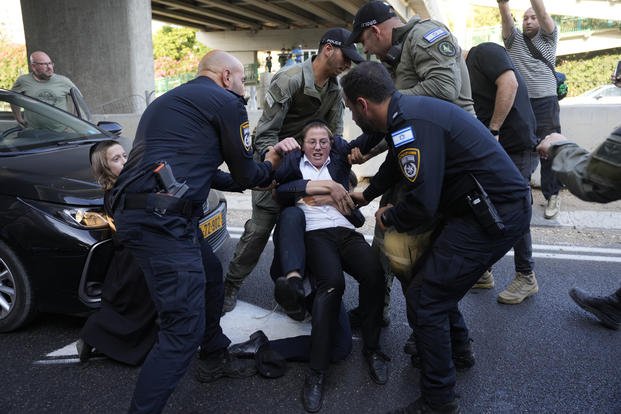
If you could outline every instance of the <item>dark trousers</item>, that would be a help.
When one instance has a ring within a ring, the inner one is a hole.
[[[557,97],[555,96],[540,98],[534,98],[530,99],[531,105],[537,122],[536,133],[538,140],[542,140],[548,135],[554,132],[561,133],[560,118],[560,110]],[[552,195],[557,195],[562,187],[562,183],[558,180],[551,168],[552,164],[552,159],[545,159],[541,158],[541,191],[547,201]]]
[[[334,330],[330,333],[333,339],[330,351],[330,361],[332,363],[344,360],[351,352],[352,348],[352,335],[347,314],[343,304],[341,304],[336,322],[333,326]],[[307,335],[273,340],[269,342],[271,348],[288,361],[303,362],[309,362],[311,353],[311,336]]]
[[[329,365],[331,352],[334,342],[333,334],[338,318],[339,309],[343,309],[341,300],[345,289],[344,270],[359,282],[360,308],[363,322],[362,327],[362,335],[365,349],[374,350],[380,347],[379,341],[381,316],[385,291],[385,283],[382,268],[376,253],[360,233],[348,228],[338,227],[306,232],[305,242],[307,255],[307,264],[317,290],[312,308],[312,323],[310,368],[324,373]]]
[[[460,217],[448,218],[442,226],[427,255],[422,258],[421,266],[407,292],[406,299],[409,319],[417,334],[417,348],[421,361],[421,379],[420,383],[422,396],[431,404],[442,404],[454,400],[455,368],[452,359],[452,349],[464,346],[468,340],[468,330],[457,304],[478,279],[483,272],[502,257],[528,229],[531,216],[531,206],[526,197],[518,202],[496,205],[507,229],[501,237],[493,237],[486,233],[470,214]]]
[[[299,207],[287,207],[281,211],[274,232],[274,256],[271,271],[271,275],[274,280],[279,277],[287,275],[291,271],[298,271],[301,275],[305,275],[306,259],[305,234],[305,218],[304,213]],[[351,331],[347,314],[343,304],[341,302],[336,323],[331,324],[332,329],[331,334],[333,341],[330,351],[330,362],[335,362],[343,360],[351,353],[352,346]],[[270,346],[288,361],[309,362],[311,352],[311,336],[304,335],[295,337],[270,341]],[[313,313],[313,300],[315,295],[311,294],[308,298],[307,308]]]
[[[306,263],[305,230],[306,226],[304,213],[299,207],[285,207],[280,213],[275,227],[273,236],[274,250],[274,255],[270,271],[271,275],[274,280],[281,276],[286,276],[289,272],[298,271],[303,277],[305,273]]]
[[[534,270],[534,262],[532,258],[532,241],[530,229],[517,241],[513,247],[514,251],[514,263],[516,272],[528,274]],[[538,164],[539,157],[537,153],[529,150],[515,153],[508,154],[511,159],[527,182],[530,183],[530,179]],[[531,205],[532,203],[532,195],[531,197]]]
[[[221,344],[224,349],[231,343],[221,330],[204,335],[207,325],[212,331],[216,317],[219,322],[222,305],[222,288],[216,288],[215,293],[209,295],[209,318],[206,322],[205,286],[216,287],[221,283],[221,273],[206,276],[200,235],[197,225],[197,219],[189,220],[181,217],[169,216],[160,217],[140,210],[128,210],[115,214],[119,240],[132,254],[144,273],[146,282],[160,319],[160,328],[158,340],[145,360],[137,381],[129,413],[160,413],[177,384],[188,368],[199,345],[204,342],[205,349],[215,350]]]

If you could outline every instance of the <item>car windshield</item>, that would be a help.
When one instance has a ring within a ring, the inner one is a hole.
[[[91,124],[50,105],[23,95],[0,89],[0,155],[10,153],[30,151],[36,151],[69,143],[89,142],[91,139],[106,136],[103,132]],[[18,110],[26,122],[22,125],[18,124],[14,116]]]
[[[612,97],[621,96],[621,89],[613,85],[604,85],[595,88],[582,94],[579,96],[584,96],[596,98],[607,97]]]

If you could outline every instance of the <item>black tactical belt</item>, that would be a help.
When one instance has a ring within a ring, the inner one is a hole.
[[[174,215],[180,215],[189,218],[202,216],[202,209],[200,205],[196,204],[189,200],[180,199],[169,195],[157,193],[129,193],[122,196],[120,204],[120,209],[128,209],[143,210],[161,215],[173,214]]]

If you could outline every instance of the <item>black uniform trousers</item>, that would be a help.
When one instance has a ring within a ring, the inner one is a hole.
[[[378,256],[361,234],[352,229],[341,227],[330,228],[307,231],[305,239],[307,255],[307,266],[316,287],[316,293],[312,308],[312,323],[310,368],[319,372],[325,372],[329,365],[334,340],[333,336],[345,288],[344,271],[351,275],[359,282],[360,306],[362,317],[362,335],[365,349],[372,350],[379,349],[380,326],[385,292],[385,283],[384,274]]]
[[[226,348],[231,343],[222,332],[219,323],[223,299],[221,272],[205,275],[201,249],[203,241],[198,228],[198,219],[171,215],[161,216],[141,210],[124,210],[115,212],[119,240],[132,254],[142,270],[160,319],[160,329],[157,341],[145,361],[139,375],[129,411],[131,413],[161,413],[168,398],[187,369],[201,343],[201,355]],[[211,294],[206,295],[205,285],[210,286]]]
[[[506,254],[518,240],[528,231],[531,217],[530,197],[526,196],[516,202],[495,205],[506,227],[502,236],[491,236],[476,222],[474,217],[470,212],[463,216],[447,218],[431,246],[406,294],[409,321],[417,333],[417,348],[421,361],[421,393],[427,402],[439,405],[452,401],[455,397],[454,389],[456,378],[455,368],[452,359],[452,349],[458,349],[466,345],[469,339],[467,327],[458,307],[458,303],[479,278],[482,273]]]

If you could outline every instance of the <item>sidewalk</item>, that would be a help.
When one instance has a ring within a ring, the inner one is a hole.
[[[564,189],[561,193],[561,212],[554,218],[549,220],[544,218],[545,201],[539,189],[534,188],[533,193],[533,212],[531,225],[535,227],[564,227],[621,230],[621,201],[605,204],[601,204],[585,202],[577,198]],[[251,193],[249,189],[242,193],[225,193],[227,199],[229,211],[251,211]],[[378,207],[379,198],[361,209],[364,215],[372,220]]]

